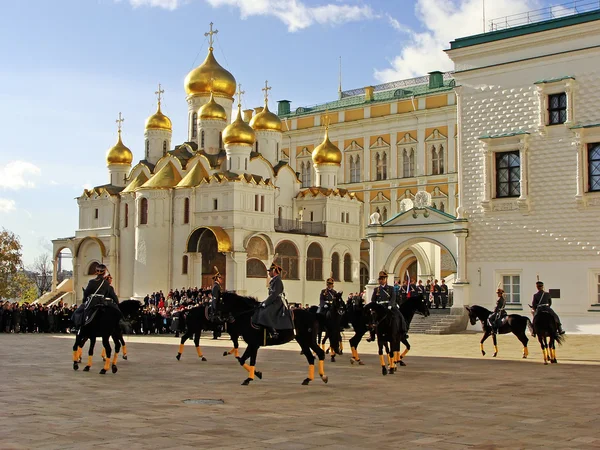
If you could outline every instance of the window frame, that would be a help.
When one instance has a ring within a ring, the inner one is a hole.
[[[494,198],[500,199],[505,198],[517,198],[520,196],[521,186],[521,182],[520,175],[521,177],[520,162],[520,155],[518,150],[495,152],[494,155],[494,173],[495,179],[494,188]],[[510,165],[510,162],[515,160],[509,157],[507,167],[499,167],[499,161],[506,155],[515,155],[519,160],[519,166],[514,166]],[[519,173],[518,186],[518,192],[514,193],[512,190],[512,184],[516,182],[511,178],[513,173],[513,168],[518,168]],[[508,184],[508,192],[506,195],[502,195],[499,191],[499,186],[501,185]],[[508,181],[500,181],[500,171],[507,170],[508,176]]]
[[[139,225],[147,225],[148,223],[148,211],[149,207],[148,203],[148,199],[144,197],[143,196],[140,200],[140,208]]]
[[[505,291],[506,305],[507,309],[517,309],[515,310],[523,309],[523,304],[528,302],[523,300],[523,274],[521,269],[514,269],[508,268],[506,269],[497,270],[495,274],[495,286],[501,286]],[[518,293],[514,292],[513,287],[516,285],[512,282],[514,278],[519,276]],[[511,280],[510,289],[507,289],[504,278],[509,276]],[[517,294],[519,301],[514,301],[514,295]],[[494,304],[495,306],[495,299]]]
[[[541,81],[534,83],[536,87],[538,95],[539,111],[538,130],[541,134],[545,134],[549,128],[553,128],[559,125],[571,126],[576,122],[575,117],[575,111],[573,107],[573,94],[576,87],[576,81],[574,77],[566,76],[561,79],[545,81]],[[554,124],[550,124],[549,103],[549,96],[562,93],[566,94],[566,119],[564,123]]]
[[[344,282],[352,282],[352,257],[350,253],[346,253],[344,256],[343,260],[343,264]]]
[[[317,242],[313,242],[307,247],[306,260],[306,281],[323,281],[323,249]],[[320,253],[320,257],[314,256],[309,255],[311,248],[318,248]]]
[[[184,198],[184,211],[183,224],[189,224],[190,212],[190,202],[189,197],[185,197],[187,198]]]
[[[566,92],[560,92],[558,93],[548,94],[548,99],[547,103],[548,111],[548,126],[560,125],[564,124],[567,120],[567,104],[568,100]],[[554,98],[558,98],[559,107],[553,107],[552,104]],[[553,120],[553,113],[558,113],[558,120],[556,121]],[[564,107],[560,106],[561,101],[564,97]],[[564,113],[564,117],[560,117],[562,116],[563,111]]]
[[[197,112],[193,112],[192,114],[192,118],[191,137],[192,139],[197,137],[198,126],[197,125]]]
[[[600,142],[592,142],[586,144],[586,159],[587,167],[586,192],[593,193],[600,192]],[[598,159],[592,159],[591,156],[592,151],[590,147],[596,147],[598,152]],[[598,186],[597,189],[592,189],[592,178],[596,176],[598,180],[597,182]],[[593,169],[592,164],[593,161],[597,161],[597,173],[595,174],[592,173]]]

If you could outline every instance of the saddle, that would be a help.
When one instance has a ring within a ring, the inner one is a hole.
[[[98,295],[92,295],[86,303],[84,310],[84,316],[85,320],[83,324],[85,326],[92,322],[99,310],[103,309],[106,307],[117,308],[112,299],[107,299],[102,296]]]

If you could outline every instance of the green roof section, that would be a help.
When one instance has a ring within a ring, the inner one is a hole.
[[[328,111],[330,112],[354,107],[367,106],[375,104],[393,101],[410,99],[415,97],[451,91],[455,88],[455,79],[445,79],[442,86],[434,88],[430,88],[428,83],[413,85],[396,89],[381,91],[375,91],[373,95],[373,100],[367,101],[364,94],[345,97],[339,100],[329,102],[308,107],[300,107],[288,114],[279,115],[280,118],[293,118]]]
[[[522,135],[529,135],[530,133],[526,131],[520,130],[516,130],[518,131],[514,131],[496,134],[488,134],[480,136],[478,139],[493,139],[504,138]]]
[[[563,76],[557,78],[541,80],[534,82],[534,85],[542,84],[546,84],[558,82],[563,81],[568,79],[572,79],[575,80],[575,77],[573,76]]]
[[[520,36],[576,25],[590,22],[600,20],[600,9],[582,13],[519,26],[456,39],[450,43],[450,50],[453,50],[502,40]]]

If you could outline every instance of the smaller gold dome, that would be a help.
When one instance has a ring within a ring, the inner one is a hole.
[[[241,111],[241,106],[238,105],[238,113],[235,121],[226,127],[222,133],[224,144],[253,146],[256,140],[255,133],[253,129],[247,123],[243,121]]]
[[[282,132],[282,123],[279,117],[268,109],[268,104],[265,100],[265,106],[263,110],[252,118],[250,122],[250,126],[257,131],[275,131]]]
[[[150,129],[154,129],[172,131],[172,124],[170,119],[161,112],[160,103],[159,101],[156,113],[151,116],[146,120],[145,125],[146,130]]]
[[[210,93],[212,90],[218,96],[223,96],[228,98],[232,98],[236,90],[236,81],[232,74],[222,67],[216,60],[213,54],[213,48],[210,46],[208,55],[202,64],[191,71],[187,75],[184,83],[186,94],[191,95],[201,95]]]
[[[227,115],[225,109],[214,100],[214,96],[212,92],[211,93],[210,100],[199,109],[199,115],[201,119],[206,120],[220,120],[227,121]]]
[[[119,129],[118,140],[117,144],[108,150],[106,157],[107,165],[116,164],[127,165],[131,165],[133,159],[133,155],[130,149],[126,147],[123,143],[121,139],[121,133]]]
[[[328,129],[326,129],[324,141],[314,149],[312,153],[312,159],[314,164],[333,165],[341,165],[342,158],[342,154],[338,147],[332,143],[329,139],[328,134]]]

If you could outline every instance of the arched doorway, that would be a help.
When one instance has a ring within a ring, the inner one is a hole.
[[[187,250],[188,253],[197,253],[199,257],[195,259],[194,276],[194,280],[198,287],[208,287],[212,286],[212,277],[215,272],[215,266],[223,277],[223,286],[227,277],[225,251],[230,251],[230,242],[229,237],[226,232],[219,227],[203,227],[193,231],[188,239]]]

